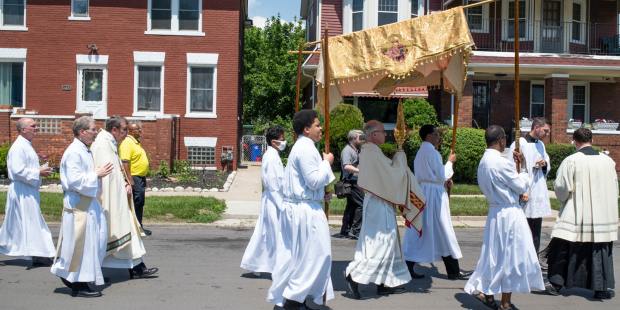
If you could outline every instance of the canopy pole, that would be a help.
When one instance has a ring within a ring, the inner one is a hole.
[[[520,92],[520,82],[519,59],[519,40],[520,36],[519,31],[519,1],[515,1],[514,10],[514,75],[515,73],[514,82],[514,109],[515,131],[515,149],[520,151],[520,145],[519,141],[520,135]],[[520,166],[521,165],[517,164],[517,171],[520,171]]]
[[[324,129],[325,153],[330,153],[330,116],[329,112],[330,104],[329,98],[330,92],[330,78],[329,74],[330,70],[329,57],[328,43],[329,31],[327,25],[324,30],[323,41],[321,48],[322,52],[324,68],[324,85],[323,83],[324,91],[324,123],[323,127]],[[325,207],[324,211],[327,219],[329,220],[329,201],[325,200]]]
[[[457,131],[459,116],[459,109],[461,98],[461,94],[457,93],[456,98],[454,102],[454,113],[452,125],[452,139],[450,148],[451,152],[455,152],[456,139]]]
[[[300,88],[301,79],[302,61],[303,43],[300,43],[298,52],[297,63],[297,72],[296,89],[295,108],[295,112],[299,112]]]
[[[492,2],[495,2],[495,0],[484,0],[486,1],[482,1],[470,4],[461,7],[464,9],[480,6],[486,4],[488,4]]]

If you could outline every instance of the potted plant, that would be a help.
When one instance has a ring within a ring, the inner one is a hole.
[[[618,127],[619,123],[614,121],[610,119],[596,119],[592,126],[594,130],[602,130],[615,131]]]
[[[582,127],[583,123],[580,119],[569,119],[568,124],[568,128],[571,129],[576,129]]]
[[[524,117],[520,120],[520,128],[523,129],[531,129],[532,124],[532,120],[528,118]]]

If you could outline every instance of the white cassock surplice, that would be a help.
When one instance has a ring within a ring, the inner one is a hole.
[[[41,183],[39,159],[30,141],[19,135],[8,152],[7,163],[8,176],[11,181],[7,194],[4,222],[0,230],[0,254],[12,256],[53,257],[55,253],[51,233],[41,213],[39,187]]]
[[[252,236],[247,246],[241,262],[241,268],[254,272],[262,272],[271,273],[275,265],[277,250],[277,238],[280,234],[279,215],[279,209],[282,204],[282,197],[281,190],[284,168],[277,150],[269,146],[262,159],[261,172],[263,190],[261,200],[261,211]]]
[[[550,159],[546,151],[544,143],[539,140],[531,142],[522,137],[520,140],[520,151],[524,156],[526,161],[527,167],[531,181],[531,185],[529,186],[527,191],[529,198],[524,208],[524,212],[527,218],[540,218],[552,215],[546,177],[551,167]],[[547,164],[545,172],[542,168],[535,168],[535,163],[541,160],[545,160]],[[509,154],[511,155],[515,148],[514,141],[511,145]]]
[[[107,224],[107,253],[102,265],[104,267],[126,269],[132,268],[143,262],[142,257],[147,253],[142,239],[142,230],[134,211],[133,200],[126,194],[126,176],[118,152],[117,144],[112,134],[105,130],[101,130],[90,148],[93,155],[95,166],[103,166],[110,162],[113,166],[112,172],[101,179],[101,192],[98,198],[105,216]]]
[[[59,240],[60,244],[60,253],[51,268],[52,273],[71,282],[93,282],[97,285],[103,285],[104,281],[101,268],[106,251],[107,227],[105,216],[97,198],[100,188],[99,179],[96,173],[93,158],[87,146],[75,138],[64,153],[61,161],[60,172],[61,184],[64,192],[62,225]],[[80,224],[81,218],[85,220],[85,228],[81,234]]]
[[[288,162],[285,169],[282,188],[283,200],[280,216],[280,224],[281,232],[278,242],[278,253],[276,257],[276,263],[272,272],[272,284],[268,292],[267,301],[277,305],[282,306],[284,298],[303,303],[307,297],[311,297],[315,304],[323,305],[323,294],[329,300],[334,298],[331,276],[331,244],[329,226],[322,205],[324,198],[324,187],[335,179],[328,161],[322,159],[314,143],[311,139],[301,135],[293,146],[288,158]]]
[[[408,283],[412,279],[403,259],[396,219],[397,214],[395,201],[408,195],[407,179],[408,171],[405,153],[401,152],[396,153],[393,160],[387,158],[376,144],[367,143],[362,146],[360,154],[358,185],[366,191],[363,206],[362,226],[355,250],[354,259],[348,265],[345,272],[354,282],[362,284],[372,283],[389,287],[396,287]],[[388,186],[403,181],[392,188],[394,195],[383,195],[385,199],[381,198],[376,182]]]
[[[423,235],[411,228],[406,229],[403,244],[404,257],[408,261],[419,263],[429,263],[440,261],[442,257],[451,256],[455,259],[461,258],[462,254],[456,238],[451,219],[449,200],[445,187],[445,183],[453,174],[453,164],[449,160],[444,167],[440,154],[430,142],[423,142],[414,160],[414,169],[415,175],[426,199],[426,207],[423,213]]]
[[[485,226],[483,242],[480,256],[475,270],[466,284],[464,290],[468,293],[482,292],[487,295],[502,293],[528,293],[532,290],[544,290],[544,284],[537,254],[532,243],[532,236],[524,213],[519,203],[519,195],[527,191],[530,180],[527,172],[517,173],[514,163],[500,154],[497,150],[487,148],[480,162],[477,173],[478,183],[489,204],[489,209]]]

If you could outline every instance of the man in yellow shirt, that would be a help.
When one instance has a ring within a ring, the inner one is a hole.
[[[128,134],[119,147],[119,151],[120,157],[124,163],[129,163],[129,171],[132,177],[132,193],[136,215],[141,225],[145,200],[146,176],[149,171],[149,161],[145,151],[140,144],[140,140],[142,132],[141,124],[137,123],[131,123],[128,127]],[[151,235],[151,231],[143,228],[146,235]]]

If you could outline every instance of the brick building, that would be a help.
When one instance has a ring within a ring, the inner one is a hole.
[[[91,113],[100,125],[107,116],[120,115],[143,122],[144,133],[143,144],[149,154],[153,169],[163,160],[188,159],[193,165],[212,169],[222,167],[222,158],[229,152],[233,154],[232,167],[236,168],[240,129],[243,33],[248,7],[247,0],[141,0],[137,1],[103,0],[0,0],[0,133],[0,142],[12,141],[15,137],[14,121],[26,114],[39,120],[40,132],[34,143],[37,150],[57,160],[72,139],[70,127],[75,115]]]
[[[520,99],[521,117],[545,116],[552,124],[551,143],[570,143],[573,128],[579,122],[594,124],[597,119],[620,121],[620,0],[520,0]],[[459,125],[485,128],[491,124],[501,125],[509,132],[513,131],[514,89],[514,0],[499,0],[465,11],[476,47],[468,68],[468,78],[459,111]],[[325,26],[334,35],[365,29],[473,2],[466,0],[301,0],[301,17],[306,20],[308,40],[315,40]],[[614,130],[593,130],[595,144],[608,149],[616,162],[620,162],[620,131]],[[441,120],[450,120],[453,116],[453,98],[447,94],[440,96],[437,90],[429,90],[428,97],[437,110]],[[314,73],[318,59],[311,57],[304,62],[304,71],[308,76]],[[307,79],[306,97],[314,100],[312,83]],[[385,101],[380,109],[395,109],[396,101]],[[357,104],[362,100],[354,96],[347,99]]]

